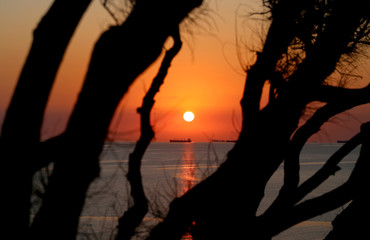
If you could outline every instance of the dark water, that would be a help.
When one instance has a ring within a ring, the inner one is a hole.
[[[143,225],[155,224],[161,216],[166,214],[166,207],[173,198],[182,194],[195,184],[216,170],[219,164],[223,162],[228,151],[233,147],[233,143],[152,143],[144,156],[142,167],[142,172],[145,190],[151,204],[152,214],[148,214]],[[101,156],[101,176],[94,181],[89,190],[88,198],[81,218],[79,239],[109,239],[114,232],[118,217],[125,211],[130,203],[127,198],[129,189],[125,176],[127,170],[128,156],[134,147],[134,143],[107,143]],[[273,238],[277,240],[283,239],[290,240],[306,240],[323,239],[331,227],[330,221],[342,210],[338,209],[331,212],[302,223]],[[307,144],[301,154],[301,182],[313,175],[342,144]],[[356,150],[346,157],[339,166],[343,169],[331,177],[321,186],[306,198],[312,198],[329,191],[345,182],[354,166],[360,150]],[[258,212],[260,214],[269,206],[277,195],[283,181],[283,168],[281,165],[267,185],[265,195]]]

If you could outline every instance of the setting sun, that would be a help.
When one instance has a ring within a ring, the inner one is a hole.
[[[184,113],[183,116],[184,120],[188,122],[190,122],[194,120],[194,116],[195,117],[193,112],[189,111],[188,111]]]

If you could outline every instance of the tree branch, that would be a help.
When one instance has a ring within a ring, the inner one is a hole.
[[[11,235],[16,239],[26,239],[25,235],[29,226],[30,202],[32,183],[32,176],[38,165],[38,154],[35,150],[39,148],[41,129],[45,110],[53,83],[67,47],[75,31],[91,0],[66,1],[62,0],[55,0],[41,20],[34,31],[32,44],[21,72],[1,129],[0,146],[0,156],[4,172],[13,173],[12,169],[18,169],[17,181],[9,181],[9,174],[1,174],[1,182],[7,182],[3,189],[7,196],[3,198],[2,211],[4,218],[8,219],[2,229],[5,235]]]
[[[299,173],[300,169],[299,158],[302,148],[310,137],[320,130],[320,127],[332,117],[340,113],[356,106],[370,102],[370,86],[360,89],[349,89],[327,86],[321,86],[316,95],[317,99],[328,101],[325,106],[317,110],[313,116],[301,127],[297,130],[289,144],[288,152],[284,162],[284,184],[278,196],[274,202],[266,212],[267,215],[282,208],[282,206],[289,207],[295,204],[324,181],[338,170],[337,164],[351,151],[359,144],[359,136],[356,136],[347,143],[332,156],[329,159],[322,169],[318,171],[315,175],[304,183],[297,189],[300,177]]]
[[[357,89],[350,89],[341,87],[337,87],[325,85],[320,86],[314,91],[312,93],[311,101],[334,102],[348,102],[349,105],[368,103],[370,98],[369,96],[370,94],[370,84],[365,87]]]
[[[171,35],[174,41],[173,47],[167,51],[161,65],[157,76],[154,78],[151,86],[143,100],[142,106],[137,110],[141,117],[141,135],[136,144],[134,151],[129,156],[129,169],[127,177],[131,187],[131,196],[134,201],[134,205],[127,210],[119,220],[118,233],[116,240],[129,240],[135,234],[135,230],[141,222],[148,210],[148,205],[142,182],[141,171],[141,164],[142,158],[146,150],[154,136],[154,132],[150,123],[150,113],[155,102],[154,99],[164,81],[171,63],[173,59],[181,49],[182,43],[181,41],[178,27],[177,26],[172,35]]]
[[[370,122],[361,125],[361,131],[358,135],[354,137],[351,146],[358,141],[362,142],[362,146],[359,158],[347,182],[335,189],[323,195],[313,199],[308,200],[294,207],[281,210],[284,215],[284,221],[276,221],[280,214],[275,214],[267,216],[267,218],[263,219],[266,215],[261,217],[262,220],[270,223],[274,222],[276,224],[271,224],[272,230],[272,234],[275,235],[296,224],[303,221],[330,211],[343,205],[352,199],[362,190],[358,187],[364,184],[367,179],[367,172],[370,167],[370,161],[367,160],[370,158]],[[332,169],[336,160],[333,159],[331,166],[326,166],[326,169],[322,171],[321,177],[315,176],[316,183],[322,182],[320,178],[328,175]],[[342,151],[345,152],[350,149],[347,149]]]
[[[361,144],[361,133],[359,133],[350,140],[345,144],[336,152],[332,155],[321,169],[317,171],[314,175],[299,186],[295,195],[294,204],[299,202],[302,199],[308,194],[320,185],[327,179],[332,175],[333,175],[341,168],[338,165],[342,159],[352,151],[359,145]]]
[[[242,133],[250,130],[246,129],[250,126],[254,126],[254,123],[258,120],[257,116],[259,111],[262,92],[264,84],[267,80],[270,80],[275,71],[276,65],[282,54],[286,51],[295,35],[296,21],[297,16],[299,15],[304,7],[308,3],[300,1],[285,0],[280,2],[273,11],[274,20],[270,26],[262,52],[257,52],[257,59],[255,63],[247,72],[247,79],[245,85],[243,97],[241,101],[243,116],[243,129]],[[288,10],[290,14],[286,14]],[[248,133],[246,133],[241,135],[242,136]]]
[[[263,215],[271,215],[276,214],[292,207],[301,200],[309,193],[320,185],[328,178],[340,169],[338,166],[339,162],[355,148],[361,143],[361,134],[359,133],[345,144],[336,152],[330,157],[322,168],[315,173],[312,177],[305,181],[302,185],[297,188],[297,182],[290,183],[289,181],[293,181],[292,176],[287,176],[287,170],[285,166],[285,182],[278,196],[270,207],[266,211]],[[298,175],[299,179],[299,162],[297,171],[293,172],[298,174],[294,176],[294,181]]]
[[[112,27],[103,33],[95,45],[84,83],[64,134],[65,138],[63,151],[58,154],[44,199],[41,207],[35,218],[31,227],[31,236],[36,239],[48,239],[52,233],[58,232],[54,239],[71,239],[76,235],[79,218],[86,196],[87,190],[90,184],[99,174],[99,158],[110,124],[118,105],[122,98],[136,78],[160,56],[165,41],[172,33],[174,28],[195,8],[201,4],[202,0],[180,1],[169,1],[145,1],[136,4],[133,10],[122,25]]]
[[[67,47],[74,32],[91,1],[92,0],[79,0],[74,3],[69,1],[55,0],[51,7],[42,19],[33,33],[33,40],[30,51],[27,57],[5,117],[1,133],[1,142],[6,141],[19,141],[19,139],[26,141],[38,142],[40,137],[40,131],[44,112],[54,80]],[[27,115],[27,121],[24,120]]]
[[[298,186],[299,180],[299,155],[304,145],[310,137],[320,130],[320,127],[332,117],[342,112],[362,104],[370,103],[370,85],[361,89],[346,89],[337,87],[323,86],[319,88],[319,93],[316,100],[320,100],[329,102],[325,106],[317,110],[313,116],[301,127],[296,132],[290,142],[287,156],[284,163],[284,185],[281,191],[285,192],[293,190]]]

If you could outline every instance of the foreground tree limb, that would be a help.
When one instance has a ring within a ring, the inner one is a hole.
[[[151,125],[150,116],[151,111],[155,102],[154,98],[163,83],[173,59],[181,49],[182,44],[178,27],[177,27],[171,35],[174,41],[174,44],[172,48],[166,52],[158,73],[154,79],[148,91],[143,100],[142,106],[137,110],[141,117],[141,134],[139,139],[136,144],[134,151],[129,156],[128,171],[127,178],[130,184],[131,190],[131,196],[134,202],[133,204],[124,214],[119,220],[118,233],[116,240],[129,240],[135,233],[135,229],[139,226],[148,210],[148,203],[143,186],[141,172],[141,162],[144,154],[155,134]]]
[[[264,84],[267,80],[272,81],[272,77],[275,71],[275,67],[282,54],[287,51],[288,48],[295,35],[296,24],[296,20],[302,9],[306,7],[310,1],[303,1],[281,0],[276,6],[272,14],[273,21],[269,29],[264,46],[262,51],[257,53],[257,58],[256,62],[247,72],[247,77],[244,90],[243,98],[241,99],[241,103],[243,114],[243,126],[244,130],[242,134],[249,134],[249,126],[255,125],[259,115],[261,95]]]
[[[42,19],[33,33],[33,42],[20,76],[2,127],[1,140],[6,141],[32,140],[32,142],[39,141],[43,115],[55,77],[63,58],[65,51],[76,28],[91,1],[92,0],[80,0],[76,1],[56,0]]]
[[[271,13],[272,22],[262,51],[258,54],[256,63],[249,70],[242,100],[243,126],[238,141],[228,154],[227,159],[214,174],[171,203],[168,216],[150,234],[149,239],[179,239],[189,230],[195,239],[266,239],[301,221],[334,208],[352,200],[358,204],[358,199],[363,200],[356,187],[367,182],[365,172],[370,166],[362,159],[369,158],[369,140],[362,139],[367,131],[364,126],[360,138],[356,138],[336,153],[318,173],[299,187],[299,154],[287,168],[286,183],[292,191],[289,199],[276,205],[276,210],[260,217],[255,214],[263,197],[266,183],[287,156],[292,137],[297,142],[298,155],[300,144],[304,144],[310,133],[318,130],[324,120],[352,104],[342,100],[355,92],[348,95],[338,88],[323,88],[326,79],[334,70],[341,57],[351,49],[359,28],[367,27],[363,19],[369,16],[369,1],[355,0],[352,5],[344,1],[288,0],[264,0],[273,6]],[[202,0],[160,0],[156,1],[136,0],[131,13],[123,24],[111,28],[102,35],[95,47],[83,87],[65,132],[60,136],[42,145],[49,149],[59,144],[59,152],[49,151],[46,155],[54,152],[54,168],[41,209],[34,220],[29,238],[44,240],[48,239],[67,240],[75,238],[79,219],[89,185],[99,174],[99,158],[110,123],[118,104],[134,80],[160,55],[165,40],[170,36],[176,37],[173,31],[192,9],[200,5]],[[154,135],[150,122],[150,110],[154,103],[153,99],[160,85],[149,91],[141,109],[142,132],[148,131],[148,136],[143,143],[138,143],[138,152],[133,151],[128,178],[132,185],[131,191],[135,204],[131,212],[124,216],[120,228],[128,227],[120,232],[127,240],[146,213],[147,204],[140,174],[141,157]],[[338,169],[338,163],[342,157],[357,145],[361,140],[363,144],[360,158],[348,182],[324,195],[298,204],[299,200]],[[290,49],[306,30],[317,37],[308,39],[303,46],[304,58],[289,76],[278,70]],[[305,106],[314,99],[326,99],[327,105],[318,112],[304,128],[293,136]],[[31,176],[28,163],[23,161],[22,170],[26,180],[20,184],[11,185],[9,189],[12,195],[12,188],[22,193],[12,198],[21,197],[21,211],[27,210],[28,204],[23,205],[29,198],[29,188],[24,191],[15,187],[27,185]],[[266,81],[271,81],[270,101],[267,107],[260,109],[262,87]],[[310,21],[315,14],[326,21],[324,27]],[[36,137],[34,125],[28,131],[30,139]],[[5,169],[16,169],[18,162],[13,161]],[[13,147],[6,151],[6,159],[18,148]],[[35,151],[32,143],[39,144],[36,138],[30,142],[29,150]],[[132,221],[125,221],[132,212],[136,219]],[[41,103],[37,113],[45,111]],[[19,154],[17,158],[26,157],[26,154]],[[22,221],[29,216],[22,214]],[[311,11],[316,11],[314,15],[307,14]],[[27,219],[21,227],[26,227]],[[1,152],[5,145],[0,144]],[[48,162],[43,160],[39,166]],[[11,231],[20,232],[13,227]],[[11,136],[8,131],[4,136]]]
[[[362,133],[364,133],[362,137],[362,146],[360,154],[363,158],[364,164],[361,170],[362,175],[358,175],[358,184],[354,187],[355,191],[354,194],[353,199],[349,206],[342,212],[332,221],[333,229],[325,239],[326,240],[351,239],[360,239],[368,233],[368,221],[365,220],[368,215],[369,217],[370,209],[369,203],[370,199],[369,194],[367,190],[370,184],[370,181],[367,172],[370,166],[369,162],[370,154],[370,127],[368,123],[362,127]]]
[[[91,0],[79,0],[75,1],[55,0],[34,31],[32,44],[20,75],[2,126],[0,141],[0,156],[4,173],[0,176],[1,182],[8,182],[3,185],[3,190],[7,195],[3,197],[2,208],[3,217],[7,219],[1,227],[4,236],[11,236],[15,239],[24,239],[29,225],[30,207],[30,200],[32,185],[32,176],[38,167],[38,153],[41,127],[46,106],[53,83],[67,47],[77,27]],[[16,180],[9,182],[9,177],[5,172],[17,175]]]
[[[62,136],[63,140],[62,148],[63,152],[57,157],[42,206],[35,218],[31,230],[32,237],[36,239],[48,239],[54,233],[60,233],[53,239],[75,239],[80,215],[89,185],[99,174],[99,158],[111,120],[120,101],[136,77],[158,58],[165,40],[172,34],[174,28],[195,8],[201,4],[202,0],[180,1],[160,0],[162,1],[137,1],[132,11],[124,23],[119,26],[112,27],[101,36],[95,46],[84,84],[65,132]]]
[[[348,8],[342,1],[329,1],[330,15],[319,7],[321,17],[325,18],[325,27],[319,32],[314,33],[318,35],[314,42],[310,40],[311,46],[304,48],[304,58],[291,75],[285,76],[276,70],[294,41],[301,37],[298,23],[309,26],[300,31],[313,31],[318,28],[316,23],[310,21],[312,16],[302,20],[300,16],[306,17],[308,12],[315,9],[317,1],[282,1],[265,1],[273,4],[272,20],[262,52],[257,53],[256,63],[249,69],[241,102],[243,121],[242,131],[236,144],[228,154],[226,160],[215,173],[186,193],[172,202],[167,217],[157,227],[153,229],[148,239],[178,239],[189,229],[195,239],[239,239],[243,238],[260,239],[269,239],[276,234],[273,221],[260,224],[260,219],[255,215],[264,194],[265,187],[269,179],[278,168],[289,150],[289,143],[298,125],[299,121],[306,106],[334,69],[341,57],[345,54],[355,32],[362,17],[367,16],[364,9],[368,4],[358,0]],[[266,81],[271,81],[275,93],[269,95],[273,97],[264,109],[259,108],[262,87]],[[352,19],[345,26],[341,24],[348,16]],[[285,213],[280,211],[281,215],[274,215],[276,221]],[[346,188],[336,192],[332,196],[343,192]],[[248,225],[248,231],[239,231]],[[327,4],[320,1],[319,4]]]
[[[262,216],[274,215],[278,215],[297,204],[301,200],[308,194],[314,190],[332,175],[341,169],[338,166],[341,160],[357,147],[357,146],[361,144],[362,137],[360,132],[341,147],[341,148],[330,157],[321,169],[316,172],[313,176],[308,179],[298,187],[293,188],[288,190],[286,188],[286,182],[280,192],[278,196],[273,203],[265,212]]]
[[[317,97],[323,101],[327,101],[326,105],[316,111],[314,115],[301,127],[294,134],[289,144],[289,150],[284,162],[284,184],[277,198],[265,213],[267,215],[274,211],[281,212],[284,208],[293,206],[316,188],[330,176],[340,169],[337,165],[345,156],[361,143],[361,134],[358,134],[338,150],[317,173],[298,187],[299,181],[299,158],[302,148],[310,137],[320,130],[320,127],[332,117],[342,112],[357,106],[370,102],[369,86],[359,89],[348,89],[337,87],[323,86],[319,88]]]
[[[250,226],[248,235],[252,238],[260,235],[259,230],[254,228],[255,213],[262,198],[265,184],[268,180],[270,172],[274,172],[275,164],[269,165],[263,163],[268,159],[272,160],[282,158],[278,150],[284,144],[289,133],[279,134],[282,128],[276,128],[282,119],[279,115],[277,122],[270,121],[276,117],[270,112],[265,114],[260,112],[259,108],[262,86],[267,79],[274,71],[276,63],[282,54],[289,45],[293,38],[292,29],[295,25],[295,21],[302,8],[302,2],[287,0],[279,1],[279,6],[274,15],[274,20],[269,29],[265,46],[262,53],[258,54],[257,61],[249,70],[241,103],[243,114],[243,129],[238,141],[228,155],[227,159],[215,173],[171,203],[169,213],[162,223],[153,229],[148,239],[180,239],[189,229],[195,239],[238,239],[246,235],[233,229],[242,229],[246,226]],[[272,148],[266,153],[261,147]],[[247,194],[240,189],[247,189]],[[259,161],[252,161],[256,157]],[[245,175],[244,169],[249,173]],[[243,216],[242,220],[237,216]],[[224,206],[221,210],[219,206]]]
[[[319,93],[316,100],[326,101],[327,104],[316,111],[314,115],[302,126],[297,130],[290,141],[288,153],[284,162],[284,185],[281,191],[284,194],[289,194],[290,191],[295,191],[299,183],[299,156],[303,147],[309,138],[320,130],[321,126],[332,117],[340,113],[360,105],[365,104],[370,102],[370,85],[361,89],[348,89],[337,87],[321,86],[318,91]]]
[[[289,209],[284,209],[280,212],[284,214],[284,220],[282,220],[279,214],[271,215],[267,218],[272,217],[269,219],[265,219],[272,228],[273,236],[288,228],[300,222],[322,214],[339,207],[352,200],[358,199],[359,196],[363,196],[365,194],[360,186],[368,186],[369,181],[367,172],[370,167],[370,160],[369,162],[370,154],[370,122],[362,125],[361,127],[361,131],[358,136],[354,137],[356,142],[359,138],[362,145],[359,157],[353,170],[347,182],[333,190],[323,195],[303,202]],[[314,178],[318,178],[315,175]]]

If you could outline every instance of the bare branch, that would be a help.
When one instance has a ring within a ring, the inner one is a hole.
[[[182,44],[178,28],[177,26],[172,35],[174,42],[173,47],[167,51],[161,65],[157,76],[154,78],[151,86],[143,100],[142,106],[137,110],[141,117],[141,135],[136,144],[134,151],[129,156],[129,168],[127,178],[130,183],[131,189],[131,196],[134,201],[134,205],[127,210],[119,220],[117,240],[130,239],[134,234],[137,227],[142,221],[148,210],[148,202],[143,188],[141,172],[141,164],[142,158],[146,150],[154,136],[154,132],[150,123],[150,113],[155,102],[154,99],[164,81],[171,63],[173,59],[177,54],[181,48]]]
[[[355,148],[361,143],[361,134],[358,134],[350,140],[345,144],[327,160],[326,164],[317,172],[310,178],[304,182],[301,186],[297,187],[299,179],[299,156],[295,156],[291,161],[289,168],[284,166],[285,173],[284,184],[277,198],[269,208],[263,215],[271,215],[283,211],[282,209],[288,209],[293,206],[301,200],[309,193],[316,188],[321,184],[328,178],[340,169],[338,166],[339,162]],[[293,164],[293,159],[295,164]],[[293,183],[289,182],[292,181]]]
[[[346,144],[328,160],[324,167],[319,171],[310,179],[303,184],[298,190],[297,188],[300,177],[299,170],[300,172],[299,158],[302,148],[310,137],[320,130],[320,127],[332,117],[340,113],[356,106],[370,102],[370,86],[360,89],[347,89],[336,87],[326,86],[322,86],[318,94],[321,99],[329,102],[326,105],[316,111],[314,115],[301,127],[297,130],[289,144],[288,152],[284,162],[284,184],[277,198],[271,206],[266,212],[266,214],[275,211],[282,206],[292,206],[295,204],[324,181],[338,169],[337,165],[341,159],[356,147],[359,143],[359,137],[354,137],[351,141]]]
[[[295,196],[294,203],[298,202],[332,175],[340,169],[338,165],[342,159],[352,151],[359,145],[361,144],[361,139],[362,137],[360,132],[345,144],[336,152],[332,155],[321,169],[315,173],[312,177],[307,180],[300,186],[298,188]]]
[[[297,187],[299,182],[299,155],[304,145],[310,137],[320,130],[320,127],[332,117],[342,112],[359,105],[369,103],[370,101],[370,86],[360,89],[346,89],[337,87],[324,86],[320,87],[319,96],[320,100],[325,100],[329,102],[323,107],[317,110],[315,114],[300,128],[296,132],[290,142],[287,156],[284,163],[285,176],[283,190],[284,192],[288,189],[293,189]]]
[[[258,114],[260,105],[262,90],[264,83],[271,78],[275,71],[276,65],[283,53],[287,51],[287,49],[294,38],[295,32],[291,30],[295,28],[297,15],[298,16],[302,9],[307,3],[298,1],[285,0],[287,1],[280,1],[273,13],[273,17],[278,20],[272,22],[262,51],[257,53],[257,58],[256,62],[247,72],[247,77],[243,97],[241,101],[243,116],[243,124],[244,128],[249,125],[253,126],[255,121],[257,121],[256,117]],[[291,11],[288,15],[286,11]]]
[[[369,102],[370,89],[370,85],[367,86],[363,88],[357,89],[348,89],[348,88],[328,86],[324,85],[317,88],[317,90],[313,92],[311,99],[311,101],[334,102],[339,101],[344,102],[348,102],[349,105],[351,105],[358,104],[356,105],[367,103],[368,100]]]
[[[284,213],[284,221],[275,221],[281,215],[277,214],[263,215],[261,218],[262,221],[271,222],[275,222],[275,224],[271,224],[273,236],[288,228],[300,222],[327,212],[339,207],[353,199],[359,194],[361,194],[360,186],[364,184],[367,178],[367,172],[370,166],[370,162],[368,160],[370,157],[370,122],[361,125],[361,132],[351,140],[351,142],[344,148],[336,153],[339,155],[333,157],[322,169],[320,173],[316,175],[310,180],[313,187],[321,182],[334,170],[337,163],[340,159],[360,142],[362,143],[360,155],[354,168],[347,182],[335,189],[321,196],[306,201],[294,207],[280,210],[280,213]],[[310,190],[302,190],[303,192]]]
[[[191,11],[203,2],[199,0],[191,1],[177,1],[167,7],[167,1],[154,2],[147,1],[133,10],[122,25],[112,27],[103,33],[95,45],[84,83],[66,129],[63,151],[55,157],[64,161],[57,160],[41,207],[34,220],[31,229],[33,238],[44,239],[50,238],[50,234],[54,232],[61,233],[55,238],[66,239],[76,235],[79,218],[89,185],[99,174],[99,157],[113,116],[121,99],[135,79],[151,64],[160,56],[165,41],[172,33],[174,26],[178,25]]]
[[[32,185],[32,176],[38,164],[37,159],[34,154],[41,144],[39,144],[44,114],[52,87],[54,83],[56,75],[67,47],[80,21],[91,1],[92,0],[66,1],[61,1],[55,0],[47,12],[42,18],[33,33],[33,41],[29,52],[19,76],[18,81],[5,117],[2,126],[0,140],[0,155],[3,169],[15,169],[23,165],[21,172],[17,176],[17,181],[8,181],[10,175],[6,174],[2,174],[0,182],[8,182],[3,187],[3,191],[8,196],[3,198],[3,216],[10,221],[5,221],[2,229],[5,235],[11,235],[16,239],[26,239],[27,229],[30,223],[30,197]]]

